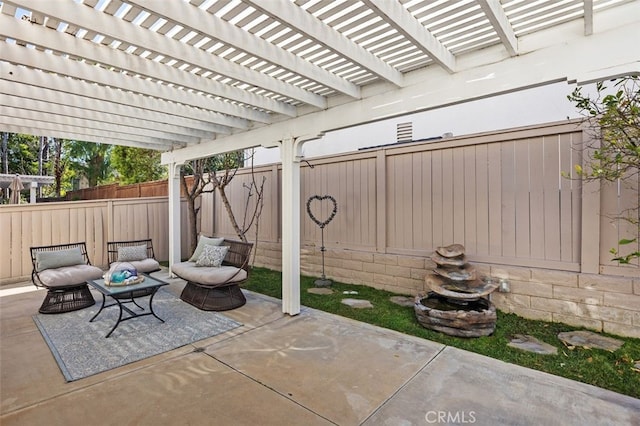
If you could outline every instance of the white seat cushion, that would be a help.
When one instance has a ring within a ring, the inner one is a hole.
[[[146,273],[158,270],[160,266],[159,262],[152,258],[146,258],[146,259],[134,261],[128,261],[139,273]]]
[[[60,287],[65,287],[82,284],[89,280],[102,278],[104,272],[99,268],[92,265],[83,264],[81,265],[67,266],[53,269],[49,269],[39,272],[38,275],[43,285],[53,288]]]
[[[186,280],[201,284],[210,285],[215,285],[242,281],[247,278],[247,272],[243,269],[232,266],[210,267],[196,267],[195,262],[182,262],[173,265],[171,269],[173,273]]]

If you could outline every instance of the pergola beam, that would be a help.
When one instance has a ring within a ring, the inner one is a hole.
[[[399,2],[384,0],[363,0],[363,2],[381,16],[383,16],[385,21],[411,41],[421,50],[434,61],[450,73],[455,72],[455,65],[456,61],[454,55],[447,49],[414,17]]]
[[[498,62],[458,71],[443,78],[442,71],[436,68],[430,68],[420,71],[420,77],[415,76],[415,84],[392,91],[374,94],[361,100],[335,106],[330,109],[305,115],[279,123],[218,139],[211,145],[204,143],[197,146],[190,146],[162,155],[163,162],[176,161],[182,162],[208,156],[223,144],[230,147],[236,144],[243,149],[255,145],[258,140],[262,145],[273,144],[282,139],[282,135],[318,134],[333,130],[440,107],[456,102],[463,102],[538,86],[543,84],[576,79],[588,73],[596,73],[602,80],[608,75],[635,74],[640,66],[640,44],[628,42],[628,27],[623,26],[604,33],[595,34],[587,40],[582,36],[571,40],[567,39],[561,44],[534,51]],[[566,52],[583,51],[589,47],[590,54],[576,57]],[[619,49],[610,49],[618,45],[626,46]],[[490,78],[476,78],[479,76],[490,76]],[[439,81],[437,85],[431,84],[435,80]]]
[[[593,6],[593,0],[584,0],[583,3],[584,25],[584,35],[587,36],[593,34],[594,27],[593,29],[594,20],[593,13],[594,13]]]
[[[500,39],[510,56],[516,56],[518,53],[518,40],[508,19],[499,1],[500,0],[477,0],[478,3],[497,33]]]

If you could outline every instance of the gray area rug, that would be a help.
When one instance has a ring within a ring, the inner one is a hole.
[[[181,300],[166,290],[160,289],[153,300],[154,312],[166,322],[162,323],[152,315],[121,322],[109,338],[104,338],[117,321],[119,310],[117,306],[105,308],[93,322],[88,322],[99,309],[102,296],[96,297],[97,303],[92,307],[68,313],[51,315],[36,314],[33,318],[49,347],[67,381],[73,381],[121,366],[201,340],[217,335],[240,326],[241,324],[219,313],[199,310]],[[148,296],[135,300],[148,311]],[[140,310],[134,305],[128,303],[129,309]],[[129,315],[123,311],[124,318]]]

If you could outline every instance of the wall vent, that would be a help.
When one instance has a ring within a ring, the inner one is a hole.
[[[404,123],[397,123],[397,142],[409,142],[413,140],[413,135],[412,122],[408,122]]]

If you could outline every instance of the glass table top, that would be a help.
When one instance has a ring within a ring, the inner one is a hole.
[[[87,283],[101,292],[110,295],[132,292],[138,290],[146,289],[168,285],[169,283],[163,281],[145,274],[141,274],[144,278],[143,282],[137,284],[127,285],[106,285],[104,279],[88,280]]]

